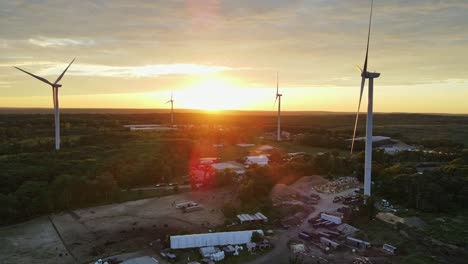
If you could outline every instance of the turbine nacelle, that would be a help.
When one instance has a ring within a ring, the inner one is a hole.
[[[380,75],[380,73],[374,72],[364,72],[360,75],[363,77],[368,79],[373,78],[378,78]]]

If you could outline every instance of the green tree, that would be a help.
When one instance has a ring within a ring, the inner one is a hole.
[[[262,242],[264,237],[263,236],[262,234],[256,231],[255,231],[253,232],[252,233],[251,242],[257,243]]]

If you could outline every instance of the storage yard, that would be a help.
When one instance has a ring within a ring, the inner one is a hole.
[[[7,263],[93,263],[99,259],[128,261],[124,263],[137,263],[141,260],[157,263],[208,263],[229,259],[229,263],[272,263],[273,258],[278,263],[287,263],[290,256],[298,256],[307,263],[333,263],[338,260],[345,261],[339,263],[383,263],[399,252],[399,248],[386,240],[374,245],[363,231],[348,222],[353,212],[353,205],[360,202],[357,198],[360,186],[346,178],[331,182],[319,176],[302,177],[291,185],[278,184],[274,187],[271,196],[273,204],[280,212],[279,218],[272,219],[261,212],[253,213],[241,213],[235,216],[238,223],[231,225],[234,231],[213,231],[226,228],[225,217],[221,211],[225,202],[236,198],[232,189],[220,189],[204,190],[156,198],[76,210],[37,219],[17,225],[0,228],[0,235],[3,246],[0,255]],[[390,213],[380,213],[377,218],[389,223],[404,222],[399,220],[394,221]],[[253,233],[258,233],[261,238],[254,242]],[[250,229],[253,225],[262,229]],[[339,202],[336,197],[343,197]]]

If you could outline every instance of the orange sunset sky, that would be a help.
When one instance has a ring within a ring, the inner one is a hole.
[[[356,64],[362,66],[365,50],[370,0],[250,1],[191,0],[183,1],[42,1],[1,1],[0,9],[0,107],[52,107],[51,88],[12,67],[17,66],[53,81],[74,57],[75,61],[61,82],[60,102],[61,108],[168,108],[167,100],[173,90],[176,108],[217,110],[222,109],[257,110],[274,110],[276,72],[279,72],[280,91],[283,95],[282,108],[286,111],[356,111],[361,76],[355,69]],[[468,72],[465,66],[468,62],[468,2],[463,0],[434,1],[430,0],[375,0],[374,13],[368,70],[382,72],[381,78],[375,80],[374,109],[378,112],[468,113]]]

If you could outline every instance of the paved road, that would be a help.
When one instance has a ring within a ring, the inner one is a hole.
[[[303,230],[310,230],[310,225],[306,220],[310,218],[315,217],[321,212],[334,211],[338,208],[343,206],[342,203],[333,203],[333,198],[337,195],[345,196],[352,193],[355,189],[351,189],[337,194],[329,194],[317,193],[314,189],[307,194],[314,193],[319,194],[321,198],[320,202],[315,207],[316,210],[307,217],[299,227],[292,227],[287,230],[275,230],[276,233],[274,237],[271,241],[274,247],[270,252],[247,263],[252,264],[272,264],[270,263],[288,264],[291,253],[287,245],[289,240],[298,240],[298,233]],[[314,247],[312,254],[314,255],[321,256],[325,255],[320,250]],[[311,258],[306,260],[312,260]],[[318,260],[316,259],[312,261]]]

